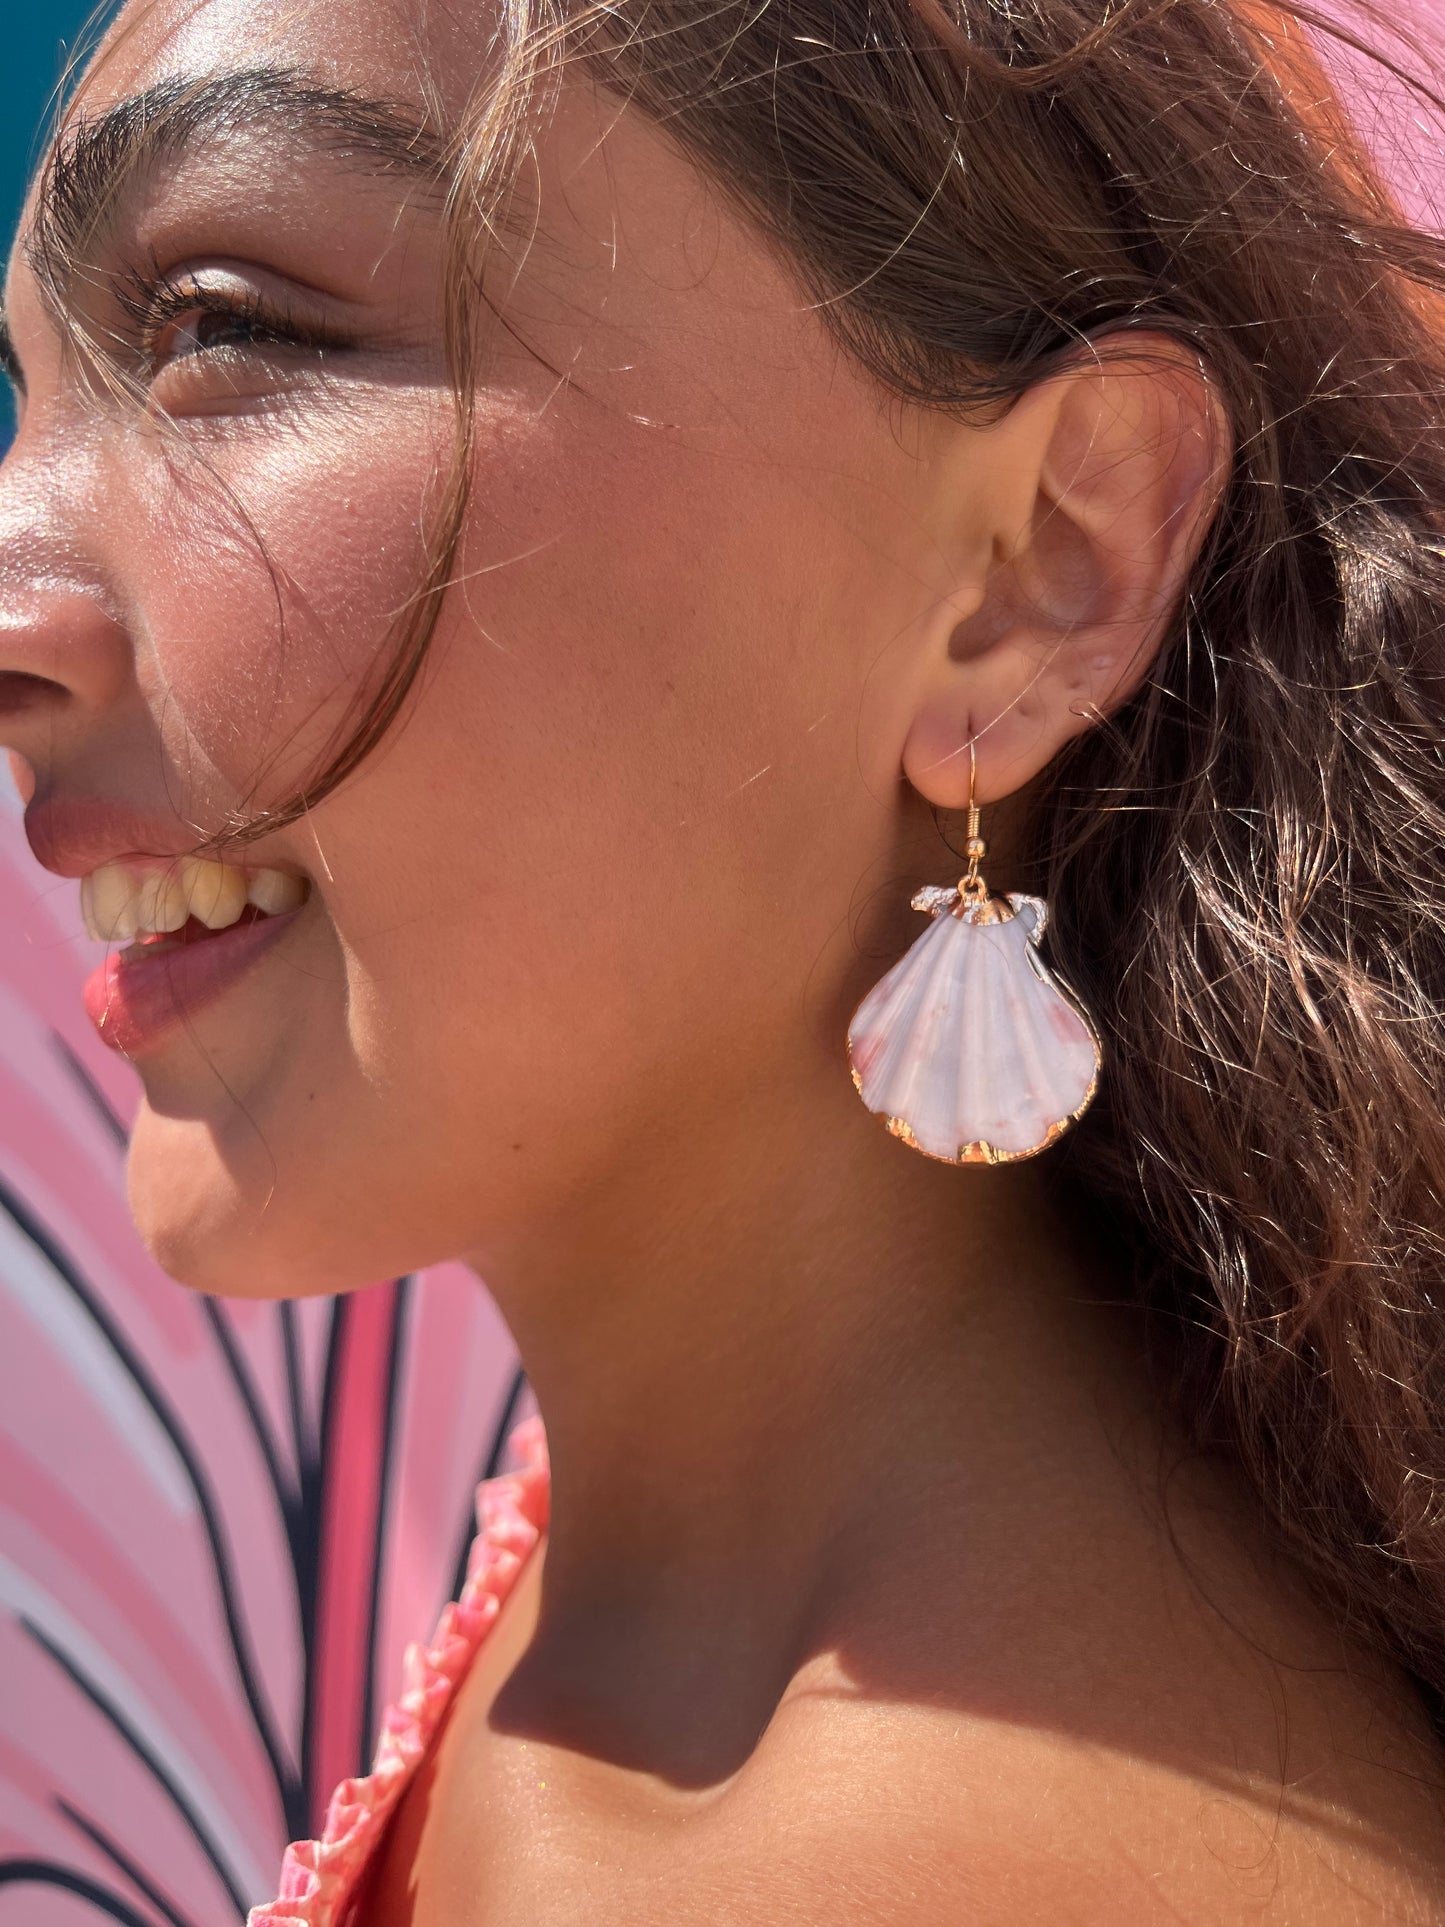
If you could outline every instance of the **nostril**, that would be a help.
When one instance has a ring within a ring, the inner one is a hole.
[[[21,714],[42,702],[67,695],[64,686],[47,678],[21,671],[0,671],[0,717]]]

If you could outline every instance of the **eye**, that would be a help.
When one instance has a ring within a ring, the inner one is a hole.
[[[288,342],[287,334],[245,309],[195,304],[155,330],[147,346],[153,368],[216,350],[274,346]]]
[[[153,273],[131,275],[116,291],[143,374],[152,384],[169,371],[201,379],[211,367],[229,383],[261,376],[268,367],[274,375],[305,362],[314,363],[325,351],[345,345],[315,317],[296,311],[285,289],[267,294],[247,278],[223,270],[200,277],[187,274],[172,280]]]
[[[153,376],[168,366],[209,356],[237,357],[260,351],[320,351],[330,344],[315,331],[282,314],[269,311],[254,290],[192,289],[163,288],[155,291],[143,332],[143,348]]]
[[[169,418],[263,414],[313,393],[316,377],[333,374],[332,359],[357,345],[353,333],[340,331],[326,309],[325,298],[252,264],[216,263],[165,271],[157,263],[129,269],[110,283],[120,320],[110,339],[133,392]]]

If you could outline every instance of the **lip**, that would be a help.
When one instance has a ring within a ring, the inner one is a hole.
[[[83,989],[84,1006],[103,1043],[130,1057],[149,1049],[191,1014],[219,996],[272,949],[306,905],[297,909],[262,918],[246,913],[241,922],[193,941],[182,932],[180,942],[154,954],[129,957],[113,950],[89,977]],[[204,832],[172,813],[149,812],[120,800],[53,792],[32,795],[24,814],[24,830],[33,856],[51,874],[78,880],[108,861],[167,861],[193,853]],[[272,859],[265,864],[299,876],[293,865]],[[260,853],[255,843],[245,853],[254,864]]]
[[[92,797],[52,794],[31,800],[24,813],[24,831],[33,856],[45,869],[59,876],[78,879],[108,861],[129,857],[175,858],[190,853],[201,840],[201,833],[173,814],[150,813],[121,802]]]
[[[305,906],[284,913],[242,922],[198,940],[159,950],[154,956],[125,957],[112,951],[90,976],[83,989],[84,1006],[103,1043],[130,1058],[145,1052],[193,1013],[223,994],[282,938]]]

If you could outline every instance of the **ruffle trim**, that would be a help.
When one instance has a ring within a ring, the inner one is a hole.
[[[458,1600],[445,1607],[430,1643],[409,1645],[404,1658],[402,1695],[385,1714],[370,1774],[341,1782],[331,1797],[320,1839],[290,1844],[283,1859],[278,1899],[250,1910],[247,1927],[336,1927],[404,1790],[429,1749],[459,1683],[497,1617],[529,1554],[547,1528],[550,1491],[546,1443],[540,1417],[531,1417],[511,1432],[508,1446],[519,1462],[516,1470],[482,1483],[476,1497],[478,1533],[470,1549],[466,1578]]]

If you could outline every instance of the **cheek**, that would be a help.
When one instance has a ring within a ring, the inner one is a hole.
[[[721,1030],[760,1026],[781,982],[802,981],[840,913],[817,885],[832,849],[863,846],[859,817],[871,807],[855,781],[857,685],[877,628],[856,606],[853,524],[759,464],[699,458],[695,437],[621,434],[613,417],[594,430],[558,403],[553,410],[483,410],[467,540],[435,634],[419,703],[362,777],[317,813],[330,869],[327,904],[367,982],[350,1005],[400,1084],[425,1064],[428,1090],[459,1084],[509,1089],[531,1114],[550,1091],[582,1105],[657,1072],[652,1058],[705,1047],[703,1013]],[[468,1047],[433,1064],[441,1011],[445,1038]]]
[[[193,450],[159,452],[142,476],[138,578],[130,574],[141,615],[136,673],[173,769],[189,772],[229,802],[265,771],[263,800],[273,799],[311,771],[347,705],[381,661],[398,613],[409,608],[424,567],[423,517],[446,446],[438,432],[437,411],[420,401],[308,428],[305,435],[268,424],[242,424],[209,460]]]
[[[876,807],[856,782],[858,686],[893,616],[870,606],[857,502],[794,481],[795,468],[699,452],[697,436],[620,433],[616,420],[524,400],[483,408],[466,538],[414,702],[386,745],[295,834],[324,911],[292,977],[259,983],[197,1032],[222,1074],[196,1103],[194,1063],[154,1073],[132,1164],[133,1208],[175,1274],[214,1289],[249,1291],[248,1276],[343,1286],[517,1235],[626,1159],[631,1134],[660,1116],[680,1142],[756,1100],[761,1071],[810,1046],[799,1005],[840,929]],[[389,618],[413,594],[423,560],[418,531],[446,451],[427,423],[398,416],[385,433],[254,453],[227,478],[247,513],[215,532],[228,492],[173,492],[172,565],[157,573],[152,666],[214,764],[244,784],[269,746],[305,724],[305,756],[287,751],[286,772],[300,776],[324,726],[387,645]]]

